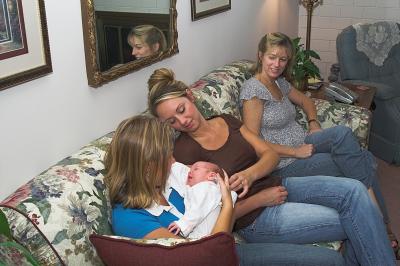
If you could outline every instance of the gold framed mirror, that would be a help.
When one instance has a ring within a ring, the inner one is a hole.
[[[126,1],[112,0],[81,0],[83,34],[88,84],[93,87],[98,87],[129,73],[133,72],[178,53],[177,34],[177,21],[176,0],[163,0],[155,1],[155,6],[144,5],[145,1],[130,0]],[[135,53],[133,47],[138,47],[137,43],[132,43],[133,30],[143,26],[155,28],[159,32],[161,31],[165,38],[166,46],[163,50],[142,57]]]

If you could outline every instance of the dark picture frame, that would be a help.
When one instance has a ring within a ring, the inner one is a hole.
[[[0,52],[0,91],[40,77],[52,72],[52,67],[46,17],[44,0],[32,0],[28,1],[14,0],[1,0],[3,15],[7,13],[9,17],[19,21],[3,27],[0,31],[4,31],[11,35],[3,38],[3,42],[0,41],[0,50],[6,51],[2,54]],[[10,42],[23,44],[20,49],[16,49],[10,48]]]
[[[191,13],[192,21],[198,20],[218,13],[224,12],[231,9],[231,0],[191,0]]]

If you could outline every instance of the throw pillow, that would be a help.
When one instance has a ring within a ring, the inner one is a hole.
[[[169,265],[173,266],[180,265],[202,266],[206,265],[210,266],[229,265],[239,265],[235,247],[234,239],[231,235],[224,233],[218,233],[213,235],[193,241],[189,241],[178,239],[159,239],[155,240],[131,239],[122,237],[108,236],[94,234],[90,235],[90,240],[95,247],[99,256],[106,265],[137,265],[146,266],[161,265],[165,266]]]

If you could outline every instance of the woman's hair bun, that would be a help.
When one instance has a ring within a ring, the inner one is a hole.
[[[174,81],[175,77],[175,76],[174,72],[170,69],[165,68],[162,68],[155,70],[148,80],[148,88],[150,92],[154,87],[163,87],[170,84],[170,83]]]
[[[161,68],[154,71],[150,77],[148,81],[148,109],[153,115],[157,116],[156,109],[157,105],[161,102],[170,99],[181,97],[185,97],[187,94],[188,86],[181,81],[175,79],[174,72],[170,69],[165,68]]]

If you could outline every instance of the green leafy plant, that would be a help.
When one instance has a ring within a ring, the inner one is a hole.
[[[12,237],[10,229],[9,224],[5,215],[1,209],[0,211],[0,265],[22,265],[22,264],[26,265],[39,266],[39,262],[31,255],[27,249],[20,244],[14,241]]]
[[[300,43],[301,37],[297,37],[292,40],[296,52],[295,55],[295,61],[292,70],[293,82],[297,85],[299,89],[302,89],[302,86],[298,84],[307,84],[308,78],[312,78],[321,79],[320,72],[319,68],[315,64],[311,59],[316,59],[320,60],[318,53],[313,50],[307,50],[304,48],[304,44]]]

